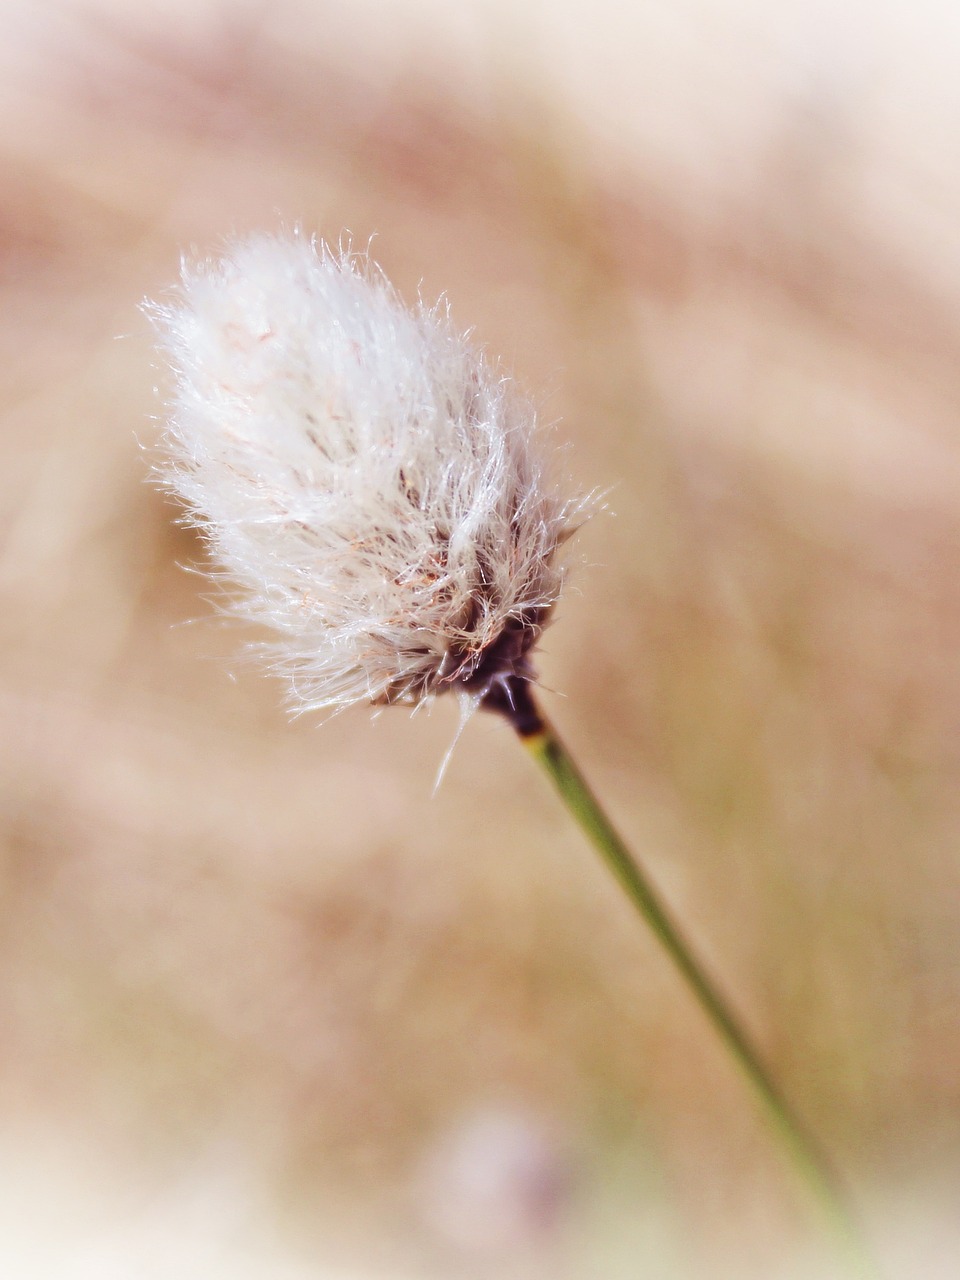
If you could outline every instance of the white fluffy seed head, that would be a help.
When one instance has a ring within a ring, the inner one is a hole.
[[[368,258],[300,238],[262,235],[231,246],[221,259],[184,266],[181,287],[172,303],[147,304],[176,377],[157,474],[205,535],[228,593],[230,613],[266,626],[275,638],[263,647],[273,670],[287,677],[295,710],[336,709],[358,702],[417,705],[448,689],[477,702],[512,678],[531,679],[528,654],[559,596],[563,575],[555,553],[582,517],[584,502],[565,499],[546,474],[534,407],[454,329],[445,305],[406,307]]]

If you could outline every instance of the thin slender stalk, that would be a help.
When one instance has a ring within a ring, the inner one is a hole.
[[[686,981],[707,1016],[743,1072],[804,1183],[819,1206],[823,1218],[853,1275],[876,1280],[878,1273],[854,1225],[842,1187],[825,1154],[785,1098],[738,1019],[645,874],[620,838],[565,747],[534,704],[528,685],[517,680],[504,698],[489,708],[501,711],[511,721],[532,757],[547,773],[571,814],[575,818]]]

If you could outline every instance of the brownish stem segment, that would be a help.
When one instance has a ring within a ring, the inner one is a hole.
[[[490,687],[481,704],[482,709],[496,712],[502,715],[508,720],[520,737],[525,739],[543,731],[545,723],[533,699],[531,682],[515,676],[495,683]]]

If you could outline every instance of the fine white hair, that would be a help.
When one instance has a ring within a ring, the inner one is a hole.
[[[181,286],[171,301],[147,304],[176,377],[157,469],[159,480],[186,508],[185,520],[202,530],[226,588],[228,612],[268,628],[274,637],[262,647],[274,671],[287,677],[291,705],[297,710],[337,709],[356,703],[418,705],[451,688],[477,704],[510,678],[532,679],[527,656],[560,594],[563,572],[555,552],[579,521],[584,503],[565,498],[548,475],[533,404],[454,328],[446,304],[406,306],[369,257],[293,235],[259,235],[234,244],[218,259],[183,264]]]

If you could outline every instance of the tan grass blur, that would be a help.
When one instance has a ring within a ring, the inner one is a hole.
[[[0,869],[0,1179],[0,1265],[19,1277],[158,1276],[582,1277],[787,1276],[808,1245],[803,1203],[708,1027],[506,732],[472,723],[436,799],[429,794],[456,712],[286,724],[271,688],[240,657],[244,637],[211,621],[195,544],[144,480],[159,378],[137,302],[175,279],[180,250],[281,221],[366,242],[404,293],[448,291],[456,317],[542,394],[585,487],[610,487],[609,508],[578,539],[581,567],[540,660],[550,709],[632,843],[715,965],[791,1095],[847,1174],[872,1239],[897,1277],[953,1275],[960,1180],[960,752],[959,186],[932,87],[912,169],[899,136],[879,127],[898,100],[854,75],[789,93],[759,66],[763,26],[752,9],[688,5],[687,26],[637,46],[637,77],[663,75],[720,24],[731,84],[766,111],[762,130],[728,103],[711,146],[709,84],[671,83],[646,140],[635,120],[617,144],[583,97],[520,80],[527,48],[496,57],[482,38],[464,80],[435,57],[367,50],[343,17],[296,40],[295,7],[227,7],[202,20],[50,7],[45,25],[10,10],[0,111]]]

